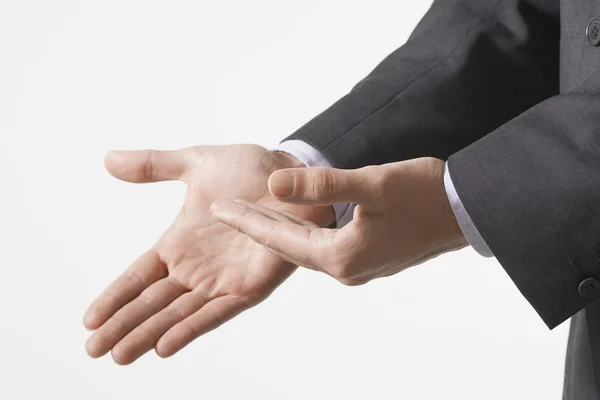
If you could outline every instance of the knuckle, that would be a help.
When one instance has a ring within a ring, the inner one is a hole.
[[[252,218],[252,212],[246,209],[241,214],[237,216],[236,227],[243,233],[247,233],[248,231],[248,227],[251,226]]]
[[[242,295],[237,295],[236,297],[238,301],[242,304],[245,309],[249,309],[259,304],[261,299],[258,293],[254,292],[255,293],[250,293]]]
[[[202,157],[202,154],[200,150],[200,146],[195,147],[197,148],[191,147],[184,148],[177,151],[180,157],[181,163],[184,167],[185,170],[192,167],[200,161]]]
[[[136,285],[140,284],[144,285],[144,281],[141,277],[139,273],[131,269],[126,271],[125,275],[125,279],[130,282]]]
[[[395,185],[393,174],[385,168],[378,166],[376,166],[368,176],[370,176],[369,181],[371,188],[371,192],[373,196],[373,200],[380,204],[383,204],[393,198],[393,192]]]
[[[268,235],[261,231],[257,231],[256,228],[257,222],[260,220],[257,215],[254,211],[249,209],[245,209],[236,217],[235,226],[240,232],[249,236],[253,239],[263,244],[268,240]]]
[[[328,255],[329,265],[328,272],[336,279],[345,284],[349,284],[353,286],[365,283],[362,278],[358,278],[364,271],[364,263],[365,259],[363,250],[359,240],[353,240],[337,247],[335,250]]]
[[[94,311],[97,318],[100,315],[104,316],[106,312],[106,309],[118,308],[121,303],[122,303],[123,297],[122,291],[118,291],[108,291],[102,295],[103,297],[103,302],[102,306],[98,306]]]
[[[380,168],[375,175],[374,183],[375,187],[379,192],[384,193],[388,193],[393,186],[394,182],[393,176],[392,176],[391,172],[383,168]]]
[[[181,156],[187,159],[196,159],[201,157],[203,153],[203,146],[193,146],[189,147],[182,148],[178,151],[183,155]]]
[[[349,262],[345,260],[339,260],[334,262],[329,269],[329,271],[333,277],[339,280],[346,280],[351,278],[351,266]]]
[[[102,337],[102,339],[107,341],[112,340],[113,336],[114,336],[115,332],[129,332],[132,327],[130,323],[120,315],[118,316],[114,316],[111,320],[111,328],[110,333]]]
[[[175,304],[171,304],[168,308],[168,312],[173,316],[175,320],[179,321],[183,321],[188,315],[179,305]]]
[[[363,285],[367,283],[367,280],[363,279],[353,278],[342,278],[344,279],[339,279],[340,283],[344,284],[346,286],[358,286]]]
[[[156,299],[152,297],[145,294],[140,294],[139,299],[142,305],[146,308],[152,311],[157,311],[157,308]]]
[[[322,168],[312,174],[311,179],[311,183],[307,189],[309,190],[308,195],[312,198],[319,200],[326,200],[330,198],[334,192],[334,180],[332,174],[330,170],[326,168]]]
[[[153,180],[154,174],[154,165],[156,156],[156,152],[153,150],[149,150],[145,159],[143,166],[143,172],[144,176],[143,178],[148,181]]]
[[[157,341],[159,336],[157,332],[150,327],[147,323],[141,323],[135,330],[139,336],[136,340],[135,344],[138,345],[145,342],[149,342],[153,344]]]
[[[276,251],[280,251],[281,250],[278,246],[278,239],[277,231],[276,227],[280,225],[279,221],[278,223],[270,227],[267,232],[262,243],[263,244],[269,248],[270,248]]]
[[[200,333],[196,327],[186,319],[186,320],[181,321],[180,325],[180,329],[187,331],[187,336],[194,338],[200,336]]]
[[[215,324],[215,327],[218,327],[222,325],[225,321],[219,313],[211,307],[209,306],[205,306],[208,312],[212,315],[214,324]],[[199,335],[197,328],[195,332]]]

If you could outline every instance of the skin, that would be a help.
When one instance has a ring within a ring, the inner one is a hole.
[[[289,262],[326,273],[347,285],[360,285],[375,279],[395,274],[446,252],[460,249],[468,245],[454,216],[446,194],[443,182],[444,161],[435,158],[424,157],[405,161],[351,170],[324,168],[289,169],[275,172],[269,180],[270,191],[279,200],[288,204],[321,205],[350,202],[357,204],[352,221],[340,229],[325,229],[309,221],[293,218],[274,209],[240,200],[218,200],[211,206],[214,217],[243,233]]]
[[[122,151],[109,153],[105,160],[106,169],[118,179],[138,183],[179,180],[187,184],[187,194],[182,208],[172,224],[159,240],[143,254],[91,304],[84,317],[84,327],[94,331],[86,344],[88,355],[99,358],[111,351],[115,362],[122,365],[131,363],[153,348],[160,357],[170,357],[197,338],[264,300],[286,279],[295,271],[295,265],[281,258],[238,231],[214,218],[209,206],[217,200],[242,199],[250,204],[276,210],[291,218],[295,215],[321,226],[328,226],[334,219],[333,208],[328,206],[307,206],[284,203],[270,193],[267,187],[268,178],[274,171],[285,168],[302,168],[303,164],[288,154],[269,151],[256,145],[236,145],[232,146],[198,146],[176,151]]]

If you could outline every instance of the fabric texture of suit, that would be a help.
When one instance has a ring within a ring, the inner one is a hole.
[[[484,240],[518,288],[550,329],[572,317],[565,372],[564,398],[571,400],[599,399],[600,367],[600,289],[582,294],[580,284],[586,279],[600,278],[600,48],[590,43],[586,32],[589,22],[600,17],[600,0],[436,0],[404,45],[391,54],[345,96],[288,138],[302,140],[321,152],[335,168],[353,168],[426,156],[447,160],[452,180],[465,208]]]

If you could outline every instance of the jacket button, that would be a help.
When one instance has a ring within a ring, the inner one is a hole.
[[[600,281],[595,278],[587,278],[580,283],[578,289],[580,295],[585,298],[590,300],[594,300],[600,296]]]
[[[596,19],[593,19],[588,25],[586,31],[586,35],[589,42],[594,46],[599,46],[600,44],[600,20]]]

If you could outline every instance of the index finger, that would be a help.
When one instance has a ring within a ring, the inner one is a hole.
[[[285,256],[300,265],[316,267],[321,270],[326,260],[327,249],[333,244],[334,230],[326,229],[300,224],[289,219],[281,220],[276,220],[245,204],[227,200],[214,202],[211,210],[215,218],[248,236],[256,242],[272,250]]]

